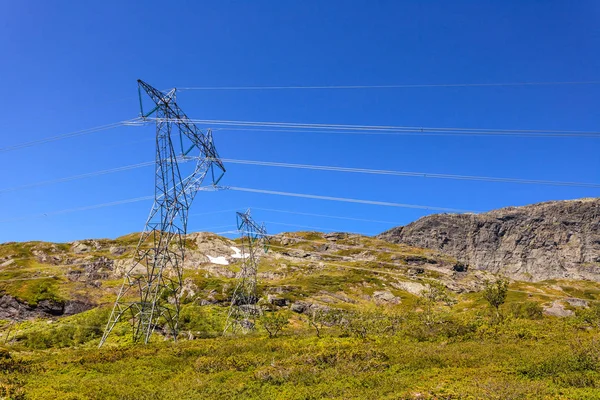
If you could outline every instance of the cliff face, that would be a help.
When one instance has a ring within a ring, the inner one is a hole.
[[[549,202],[520,207],[511,207],[480,214],[443,214],[424,217],[406,226],[394,228],[379,235],[380,239],[395,243],[402,243],[436,250],[456,258],[472,269],[480,269],[508,276],[515,279],[537,281],[562,278],[600,281],[600,198]]]

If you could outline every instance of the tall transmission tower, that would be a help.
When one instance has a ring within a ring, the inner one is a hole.
[[[249,208],[245,213],[236,212],[236,216],[238,229],[241,233],[242,247],[241,245],[242,267],[237,277],[237,283],[232,296],[230,308],[225,326],[224,333],[228,331],[235,333],[239,331],[246,333],[255,328],[256,317],[261,313],[258,307],[257,282],[257,272],[261,249],[267,251],[269,242],[266,230],[264,224],[258,225],[251,217]]]
[[[133,340],[148,342],[153,331],[160,326],[166,326],[176,340],[177,335],[182,284],[182,275],[189,208],[197,192],[204,189],[201,184],[210,172],[213,189],[226,171],[214,146],[211,131],[203,132],[192,123],[176,102],[176,88],[165,93],[138,79],[141,116],[144,120],[154,113],[156,122],[155,200],[135,251],[132,264],[125,276],[100,343],[101,347],[117,323],[126,313],[130,314],[133,330]],[[144,112],[142,91],[146,93],[153,103],[150,112]],[[198,155],[190,156],[194,152]]]

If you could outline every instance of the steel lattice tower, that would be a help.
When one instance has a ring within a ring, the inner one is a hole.
[[[150,115],[155,114],[156,128],[155,200],[135,251],[131,268],[127,271],[99,346],[102,346],[118,321],[129,311],[132,321],[134,342],[142,340],[146,343],[157,326],[167,325],[175,340],[177,336],[182,282],[182,270],[185,252],[184,242],[187,231],[188,210],[205,177],[210,173],[214,187],[224,174],[225,169],[214,146],[211,131],[205,133],[193,124],[175,101],[176,88],[164,93],[138,79],[138,88],[142,118],[148,120]],[[142,91],[152,100],[154,108],[146,114],[143,110]],[[187,156],[193,151],[200,153],[194,156]],[[180,151],[176,147],[174,143],[180,144]]]
[[[268,237],[264,225],[258,225],[251,217],[249,209],[244,213],[237,212],[236,216],[238,229],[241,233],[242,247],[241,251],[242,259],[242,267],[237,277],[237,284],[233,293],[228,317],[225,326],[224,333],[230,330],[233,334],[240,330],[245,333],[254,329],[256,318],[260,313],[258,306],[257,285],[257,273],[259,258],[260,246],[266,252],[268,248]]]

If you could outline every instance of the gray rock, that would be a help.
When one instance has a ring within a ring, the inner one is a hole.
[[[309,305],[303,302],[296,302],[291,305],[291,310],[297,313],[304,313],[309,307]]]
[[[72,252],[76,254],[80,254],[85,253],[91,251],[91,247],[88,245],[84,243],[78,241],[74,241],[76,242],[73,242],[71,248]]]
[[[72,315],[80,313],[91,309],[95,307],[95,305],[91,303],[83,301],[75,300],[70,300],[65,303],[63,310],[63,315]]]
[[[407,292],[418,296],[427,288],[422,284],[415,282],[397,281],[399,282],[391,282],[390,284],[394,287],[396,288]]]
[[[387,290],[383,290],[385,291],[375,291],[372,296],[376,303],[400,304],[400,299]]]
[[[28,304],[8,295],[4,295],[0,297],[0,319],[20,321],[40,317],[45,318],[76,314],[93,308],[94,304],[79,300],[71,300],[63,303],[49,300],[42,300],[36,305],[32,305]]]
[[[99,257],[78,265],[74,269],[70,269],[67,273],[68,278],[73,281],[83,281],[90,284],[98,281],[102,279],[107,279],[115,269],[115,264],[114,260],[104,257]]]
[[[406,226],[394,228],[379,235],[378,238],[391,242],[432,249],[456,258],[466,266],[504,275],[517,280],[539,281],[551,279],[583,279],[600,281],[600,198],[547,202],[521,207],[511,207],[480,214],[443,214],[426,216]]]
[[[588,308],[589,306],[589,302],[583,299],[575,298],[567,298],[566,300],[571,306],[575,307]]]
[[[296,286],[288,285],[284,285],[282,286],[275,286],[268,288],[268,291],[272,293],[279,294],[288,293],[298,289],[298,287]]]
[[[272,295],[268,295],[267,298],[267,299],[269,303],[278,307],[283,307],[287,306],[288,301],[284,298],[278,297]]]
[[[333,232],[331,233],[327,233],[323,234],[323,237],[328,240],[330,241],[334,241],[346,239],[349,235],[348,233],[338,232]]]
[[[126,250],[124,247],[116,246],[112,246],[109,248],[109,252],[114,255],[120,255],[124,254]]]
[[[560,300],[556,300],[549,306],[544,306],[544,314],[550,316],[562,317],[566,317],[574,315],[574,312],[570,310],[565,309],[564,305],[562,304]]]

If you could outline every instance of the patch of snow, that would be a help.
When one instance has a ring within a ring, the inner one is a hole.
[[[243,257],[239,248],[232,246],[229,247],[235,252],[233,255],[230,256],[233,258],[241,259]]]
[[[207,256],[208,258],[211,263],[221,265],[229,265],[229,263],[225,257],[224,256],[212,257],[208,255]]]

